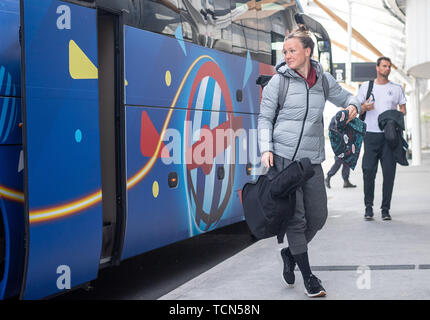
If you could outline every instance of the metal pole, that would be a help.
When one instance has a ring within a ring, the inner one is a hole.
[[[413,83],[414,87],[413,93],[414,97],[414,102],[415,106],[412,106],[412,136],[411,138],[412,142],[412,165],[421,165],[422,161],[421,152],[421,125],[420,102],[420,92],[418,80],[414,77]]]
[[[348,43],[347,54],[346,73],[346,83],[347,85],[351,85],[351,57],[352,47],[351,49],[352,43],[352,5],[351,0],[348,0],[348,10],[349,8],[348,15],[348,26],[347,30],[348,34]]]

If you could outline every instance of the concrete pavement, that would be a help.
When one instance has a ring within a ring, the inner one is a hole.
[[[382,193],[382,174],[379,166],[375,186],[375,221],[364,221],[363,186],[360,162],[352,173],[350,179],[358,188],[344,189],[340,171],[331,180],[332,189],[327,189],[329,215],[326,224],[309,245],[310,262],[314,272],[322,281],[327,293],[326,299],[430,299],[430,152],[423,152],[423,165],[404,167],[398,165],[393,195],[391,212],[392,221],[382,221],[380,217],[380,208]],[[296,284],[294,288],[287,288],[281,279],[281,263],[279,257],[279,248],[274,237],[259,241],[230,258],[160,298],[161,299],[212,299],[235,300],[239,299],[286,300],[308,299],[304,294],[304,288],[300,272],[296,270]],[[328,158],[322,165],[326,173],[335,160],[327,151]]]

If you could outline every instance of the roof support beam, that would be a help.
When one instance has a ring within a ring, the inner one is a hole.
[[[383,54],[367,40],[364,36],[359,33],[356,29],[352,28],[352,35],[354,39],[355,39],[371,51],[378,56],[383,56]],[[337,23],[346,31],[348,31],[348,24],[341,18],[334,13],[334,12],[324,5],[318,0],[314,0],[315,3],[324,11]],[[393,64],[393,68],[398,69],[396,68],[398,67]]]
[[[352,37],[367,48],[377,56],[385,56],[375,47],[362,35],[356,30],[352,27]],[[334,13],[334,12],[324,5],[318,0],[313,0],[315,4],[316,4],[325,12],[337,23],[338,23],[346,32],[348,28],[348,24],[341,18]],[[407,83],[412,86],[412,81],[406,74],[403,70],[399,69],[394,63],[392,66],[403,79]]]
[[[374,61],[366,57],[354,50],[351,50],[351,54],[356,57],[366,62],[374,62]],[[333,39],[331,39],[331,43],[336,46],[345,51],[347,51],[347,46],[344,45],[340,43]]]

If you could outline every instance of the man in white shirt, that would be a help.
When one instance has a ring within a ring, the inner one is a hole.
[[[378,126],[378,116],[386,110],[400,110],[405,116],[406,112],[406,99],[402,87],[388,80],[389,75],[391,71],[391,60],[386,57],[380,57],[377,61],[376,72],[377,70],[377,77],[374,81],[370,97],[366,101],[369,85],[369,81],[363,83],[360,88],[357,97],[362,106],[362,115],[365,111],[365,120],[367,127],[364,139],[364,151],[362,163],[364,186],[365,220],[373,220],[373,205],[375,180],[378,164],[380,160],[383,174],[383,196],[381,210],[383,220],[392,220],[389,213],[396,169],[396,163],[393,152],[387,144],[383,133]]]

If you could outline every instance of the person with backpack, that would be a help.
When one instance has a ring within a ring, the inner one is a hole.
[[[294,269],[297,263],[304,281],[305,293],[310,297],[321,297],[326,295],[326,291],[322,285],[321,281],[312,273],[309,262],[307,245],[323,226],[327,218],[327,196],[324,181],[324,174],[320,164],[325,160],[323,114],[325,103],[328,100],[339,107],[345,107],[348,111],[348,122],[355,118],[361,109],[361,105],[355,97],[339,85],[330,73],[324,72],[321,64],[311,58],[314,50],[314,43],[308,32],[303,26],[285,37],[283,48],[284,61],[276,66],[277,73],[270,80],[263,90],[258,119],[258,138],[261,155],[261,161],[265,167],[275,166],[279,172],[295,160],[309,158],[315,173],[303,186],[296,191],[296,204],[294,213],[287,223],[286,234],[289,246],[282,249],[280,253],[284,263],[283,278],[287,285],[292,286],[295,281]]]
[[[389,75],[391,71],[391,60],[387,57],[379,57],[376,63],[377,79],[365,82],[360,86],[357,98],[362,105],[362,109],[360,117],[367,125],[366,134],[364,140],[364,151],[362,164],[364,188],[365,220],[373,220],[373,208],[375,180],[379,160],[381,163],[383,178],[383,197],[381,207],[381,214],[382,220],[392,220],[391,215],[389,213],[394,183],[396,168],[396,160],[395,155],[386,140],[384,133],[379,126],[378,121],[378,116],[388,110],[398,110],[405,115],[406,113],[406,100],[405,95],[401,86],[388,80]]]

